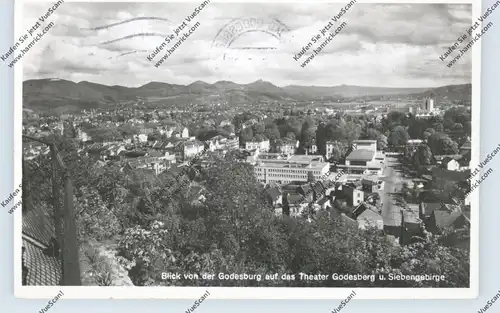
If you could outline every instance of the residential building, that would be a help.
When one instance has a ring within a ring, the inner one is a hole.
[[[347,185],[343,185],[340,191],[342,193],[337,193],[337,199],[339,199],[343,197],[347,200],[347,204],[352,207],[355,207],[362,203],[364,199],[364,193],[363,191]]]
[[[139,169],[146,169],[153,170],[156,175],[157,175],[166,170],[168,167],[169,161],[164,161],[158,157],[137,157],[139,158],[132,159],[127,162],[124,169],[126,170]]]
[[[459,205],[447,204],[446,204],[442,202],[421,202],[419,206],[419,213],[420,219],[424,220],[429,219],[432,215],[434,211],[439,210],[444,210],[450,212],[461,212],[461,209]]]
[[[201,153],[205,150],[205,147],[204,143],[197,141],[190,141],[186,142],[182,141],[176,144],[174,148],[175,153],[176,157],[180,160],[185,161]]]
[[[270,147],[270,142],[267,138],[266,140],[258,141],[254,141],[246,142],[245,145],[245,149],[250,151],[258,149],[259,150],[263,152],[265,152],[269,151]]]
[[[378,181],[376,181],[368,179],[363,179],[361,180],[363,191],[370,193],[372,193],[376,192],[381,189],[379,187],[380,185]]]
[[[330,159],[333,155],[334,148],[339,146],[341,144],[337,141],[327,141],[325,145],[325,156],[327,160]]]
[[[83,141],[81,142],[86,142],[91,140],[92,138],[85,132],[80,129],[78,129],[77,132],[77,136],[78,140]]]
[[[318,148],[316,144],[314,142],[311,146],[306,149],[306,153],[309,154],[316,154],[318,152]]]
[[[273,207],[278,207],[278,205],[281,209],[283,203],[282,202],[282,193],[279,187],[271,187],[273,188],[268,188],[266,191],[266,195],[268,199]]]
[[[304,211],[306,211],[308,207],[308,200],[301,195],[296,193],[285,192],[283,200],[283,215],[287,215],[293,217],[300,217]]]
[[[142,143],[147,142],[148,136],[147,134],[141,133],[143,134],[139,134],[134,136],[134,140],[135,142],[139,142]]]
[[[299,141],[297,140],[285,140],[280,144],[276,145],[276,151],[279,153],[291,155],[295,154],[295,152],[299,145]]]
[[[384,226],[384,222],[382,217],[380,213],[370,208],[365,204],[362,203],[353,213],[354,216],[358,223],[359,229],[365,229],[369,227],[375,227],[379,229],[379,230],[383,230]]]
[[[431,215],[426,221],[426,226],[427,230],[433,233],[437,233],[445,229],[450,228],[459,229],[470,225],[470,219],[466,215],[461,212],[456,211],[440,210],[434,210]]]
[[[450,157],[447,157],[443,159],[441,163],[442,167],[443,168],[452,171],[460,171],[461,167],[459,162],[455,159]]]

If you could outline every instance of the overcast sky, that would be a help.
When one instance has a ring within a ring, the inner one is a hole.
[[[157,69],[153,64],[164,55],[163,51],[151,62],[146,59],[148,53],[141,50],[152,50],[196,8],[199,3],[84,3],[64,2],[49,19],[55,25],[24,57],[24,79],[59,78],[77,82],[83,80],[110,85],[140,86],[151,81],[185,84],[200,80],[210,83],[223,79],[245,84],[262,78],[279,86],[292,84],[303,85],[332,86],[341,84],[388,87],[431,87],[471,82],[471,53],[467,53],[450,70],[439,58],[471,24],[471,5],[419,4],[355,4],[342,18],[348,25],[303,69],[293,58],[343,5],[339,4],[313,3],[270,4],[258,3],[209,3],[195,19],[201,24],[190,37]],[[253,18],[269,25],[277,25],[277,20],[290,30],[277,38],[268,32],[248,32],[237,37],[228,49],[214,48],[213,43],[218,33],[225,25],[238,18],[245,19]],[[41,14],[45,14],[50,4],[41,2],[24,6],[24,29],[29,30]],[[271,50],[255,49],[238,50],[232,47],[275,48]],[[139,17],[151,17],[155,19],[126,21]],[[147,32],[154,36],[132,36]],[[131,38],[106,43],[127,36]],[[114,26],[118,22],[125,22]]]

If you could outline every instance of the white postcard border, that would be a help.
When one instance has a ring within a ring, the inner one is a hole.
[[[309,288],[297,287],[140,287],[136,286],[128,287],[63,286],[22,286],[22,259],[22,235],[21,209],[13,212],[14,222],[14,295],[19,298],[36,299],[52,299],[59,291],[63,291],[65,299],[197,299],[208,290],[212,299],[343,299],[355,289],[357,299],[472,299],[478,297],[479,285],[479,200],[480,186],[470,194],[471,200],[471,239],[470,262],[470,288],[339,288],[313,287]],[[475,168],[480,162],[480,97],[481,42],[472,46],[472,114],[471,163]],[[14,186],[18,186],[22,179],[22,106],[23,58],[15,64],[14,78]],[[372,0],[358,0],[357,3],[437,3],[472,4],[472,20],[477,19],[483,13],[480,0],[455,0],[451,1],[439,0],[386,0],[382,1]],[[24,2],[38,2],[55,3],[55,0],[20,0],[15,2],[14,15],[14,26],[15,38],[25,31],[22,24],[23,17],[22,8]],[[294,2],[345,3],[349,1],[330,0],[298,1],[274,0],[270,1],[262,0],[243,1],[239,0],[213,0],[210,2],[266,2],[287,3]],[[64,2],[192,2],[197,3],[201,0],[168,1],[164,0],[152,1],[130,0],[89,0],[83,1],[68,0]]]

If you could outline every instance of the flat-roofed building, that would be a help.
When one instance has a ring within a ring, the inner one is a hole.
[[[365,150],[369,150],[375,152],[377,151],[377,141],[375,140],[353,140],[352,144],[353,148],[353,150],[360,149]]]
[[[418,139],[410,139],[406,142],[406,146],[409,147],[417,147],[424,142],[422,141],[424,140]]]
[[[307,182],[309,173],[311,171],[316,180],[322,180],[328,175],[330,164],[324,161],[323,157],[318,155],[296,155],[292,156],[273,153],[255,153],[254,155],[247,157],[247,162],[248,162],[254,165],[254,172],[259,182],[266,183],[274,182],[280,184],[287,184],[293,182]]]
[[[371,149],[356,149],[351,152],[346,158],[345,165],[337,165],[337,167],[345,172],[350,175],[381,175],[383,162],[382,164],[376,157],[377,153]]]
[[[371,150],[363,149],[356,149],[351,152],[346,158],[345,162],[347,166],[353,165],[354,166],[365,166],[369,163],[375,161],[375,152]]]

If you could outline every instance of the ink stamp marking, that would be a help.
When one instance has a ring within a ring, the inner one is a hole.
[[[230,60],[235,61],[243,57],[249,58],[249,53],[244,53],[253,50],[257,50],[261,52],[277,50],[282,42],[283,43],[285,37],[283,35],[291,29],[280,21],[273,18],[267,18],[249,17],[247,18],[240,18],[232,20],[221,28],[216,35],[212,43],[212,49],[215,53],[215,58],[224,61]],[[266,39],[264,45],[260,40],[254,40],[250,43],[242,37],[256,38],[252,34],[260,33],[260,38]],[[266,60],[265,55],[260,53],[257,59]],[[255,52],[251,54],[255,57]],[[259,41],[259,43],[254,42]]]
[[[115,44],[138,37],[143,39],[143,40],[149,37],[165,38],[173,30],[172,26],[173,22],[169,19],[163,17],[151,16],[144,17],[136,17],[107,24],[95,27],[87,28],[81,28],[81,30],[88,32],[89,37],[99,36],[105,33],[111,37],[107,40],[92,44],[91,45],[104,47],[108,47],[111,51],[115,51],[116,55],[107,59],[117,58],[131,54],[135,54],[139,53],[143,54],[150,53],[152,49],[144,49],[143,42],[135,48],[129,49],[118,46],[115,46]],[[123,34],[123,29],[114,30],[125,24],[132,25],[133,26],[125,30],[134,29],[137,31]],[[167,25],[166,32],[157,32],[155,28],[155,24],[149,22],[157,22],[158,27],[162,23]]]

